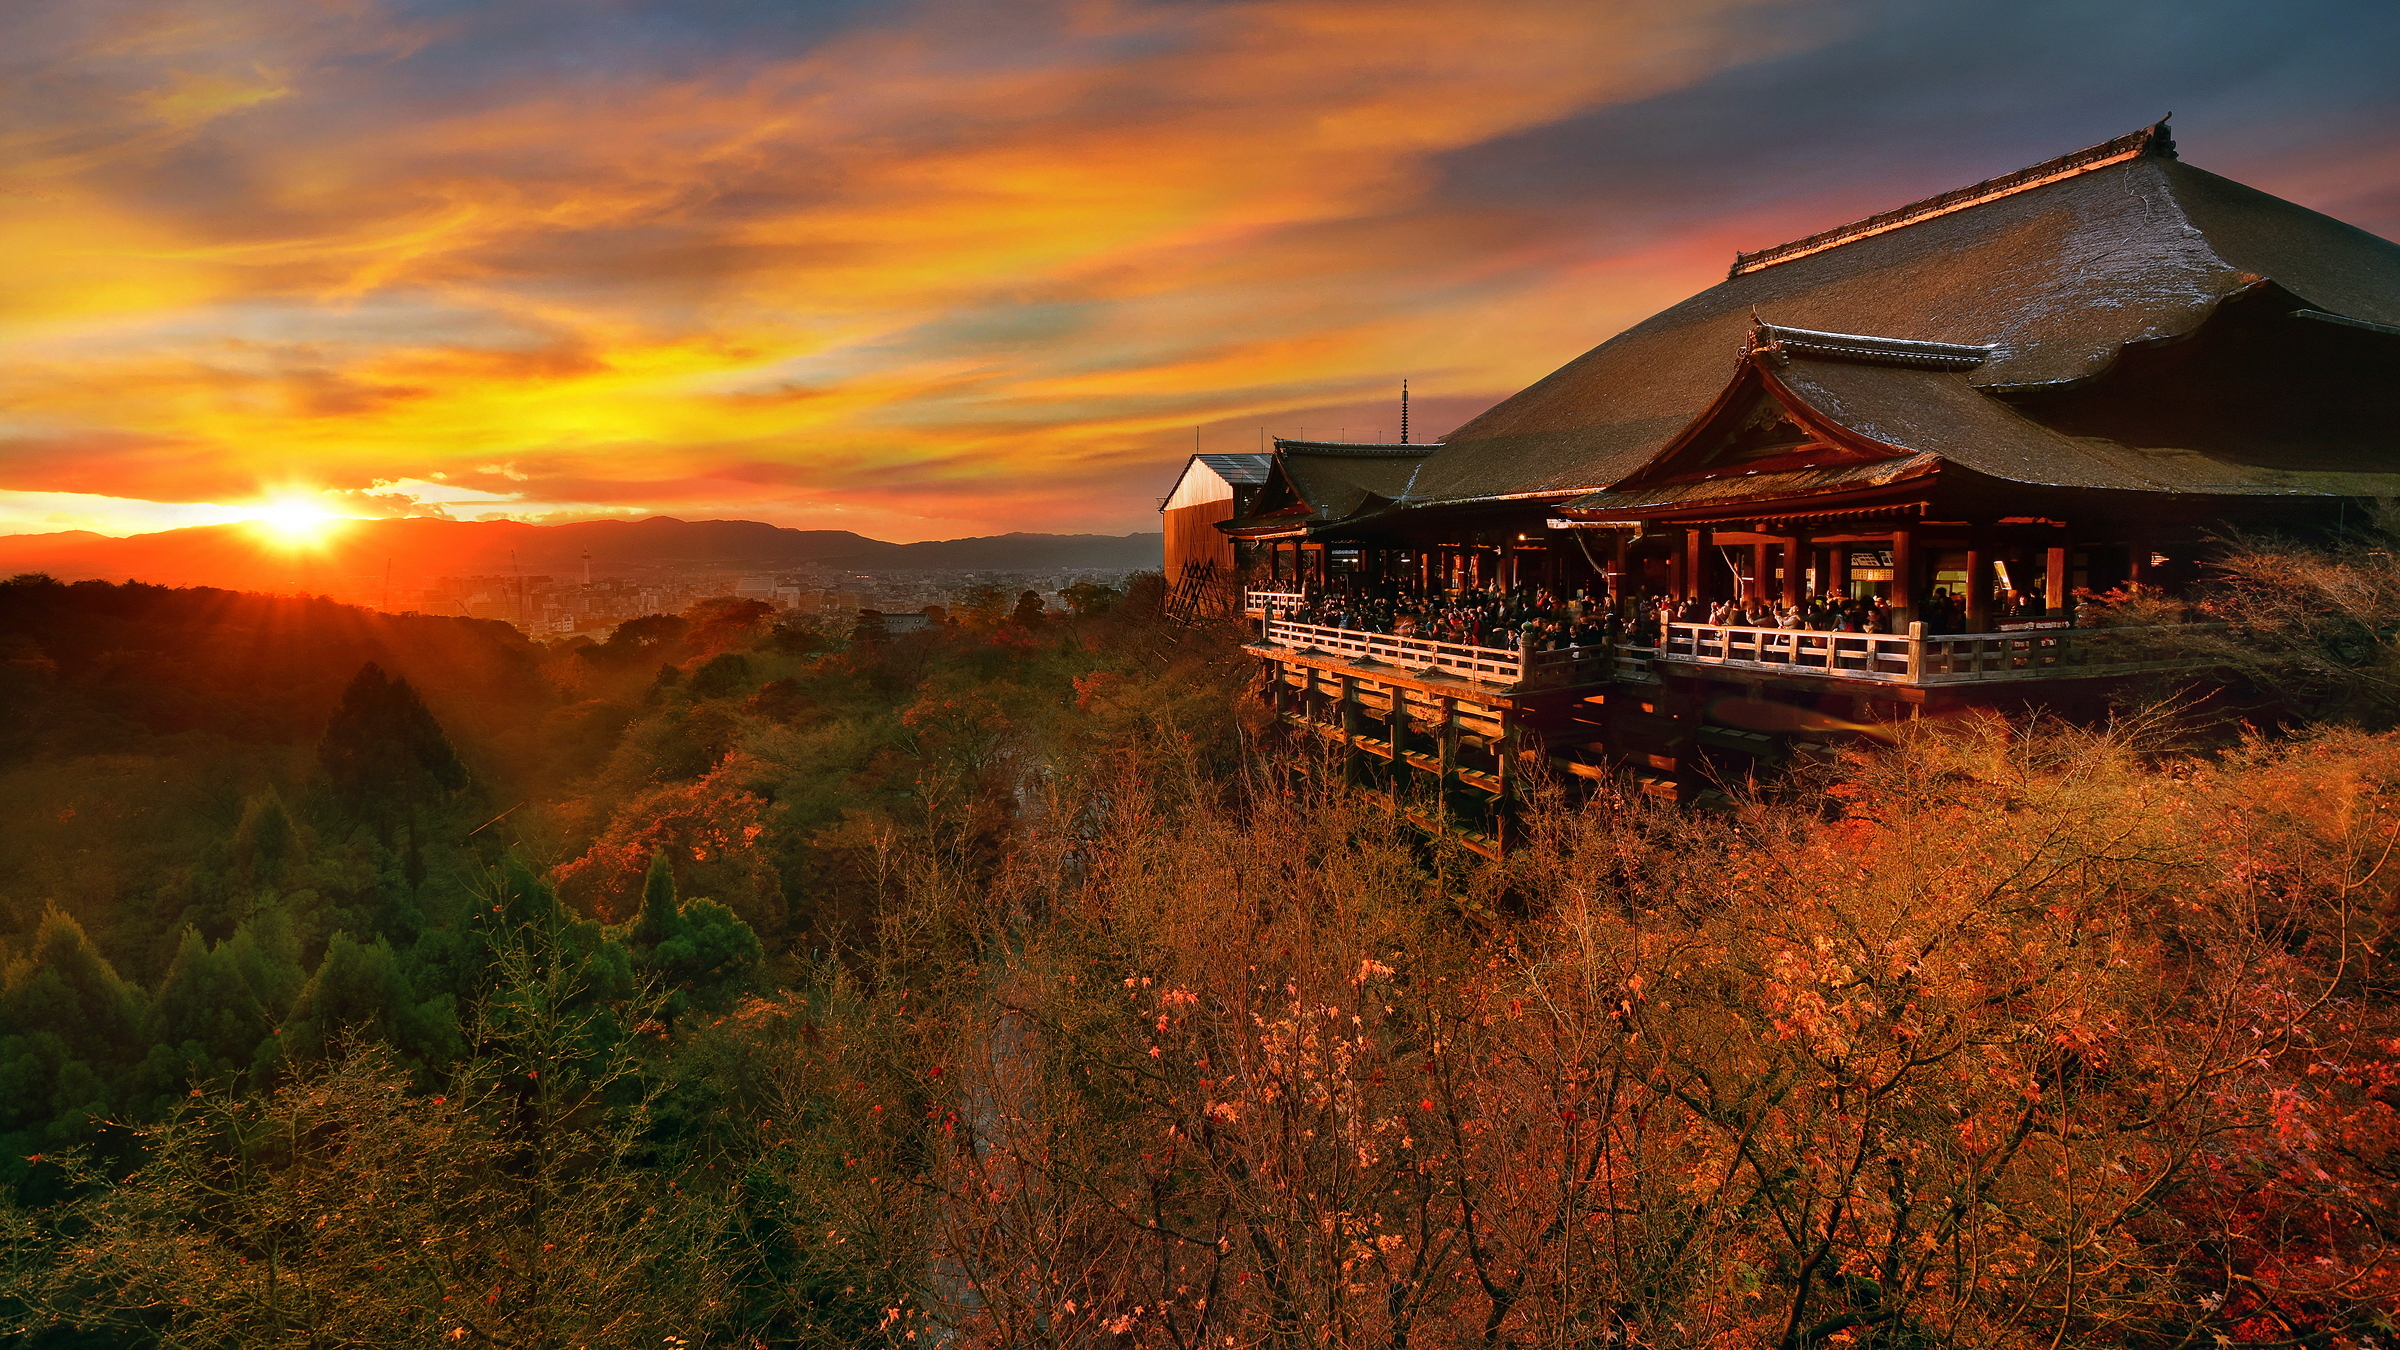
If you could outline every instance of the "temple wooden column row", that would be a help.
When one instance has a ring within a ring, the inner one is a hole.
[[[1618,534],[1589,557],[1574,543],[1445,543],[1397,546],[1357,542],[1355,563],[1339,570],[1366,583],[1389,583],[1424,594],[1470,590],[1507,589],[1536,584],[1550,585],[1570,595],[1577,588],[1612,592],[1625,566],[1625,538]],[[1322,587],[1338,573],[1332,552],[1345,544],[1314,540],[1263,540],[1255,575],[1262,581]]]
[[[1814,531],[1763,530],[1746,521],[1653,531],[1640,546],[1665,552],[1666,595],[1675,601],[1733,599],[1747,606],[1802,603],[1813,596],[1852,597],[1854,583],[1885,600],[1908,622],[1937,591],[1961,600],[1969,631],[1983,631],[1991,622],[2004,573],[2010,583],[2004,589],[2026,596],[2038,592],[2049,614],[2062,614],[2078,579],[2078,551],[2123,550],[2122,574],[2107,577],[2108,584],[2145,578],[2151,546],[2148,541],[2077,543],[2063,524],[2045,520],[2023,520],[1984,526],[1944,522],[1839,527]],[[1622,558],[1626,537],[1619,532],[1612,542]],[[1624,575],[1635,569],[1621,560],[1615,570]]]

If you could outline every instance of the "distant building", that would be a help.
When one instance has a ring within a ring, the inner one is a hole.
[[[1205,569],[1217,575],[1230,575],[1236,568],[1236,543],[1216,526],[1251,512],[1261,487],[1267,482],[1275,456],[1262,453],[1193,455],[1162,505],[1164,574],[1172,583],[1190,572]]]

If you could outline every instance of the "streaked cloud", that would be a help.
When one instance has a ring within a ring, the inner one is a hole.
[[[2231,164],[2196,145],[2206,112],[2183,123],[2196,160],[2301,199],[2394,214],[2400,164],[2340,149],[2372,139],[2355,114],[2394,102],[2369,56],[2396,31],[2372,6],[2174,7],[2183,25],[2161,37],[2151,3],[2083,19],[2076,69],[2140,41],[2152,62],[2104,93],[2024,80],[2030,34],[2067,16],[2038,3],[1966,19],[1948,6],[1748,0],[1155,3],[1079,0],[758,7],[717,0],[520,0],[498,5],[368,0],[93,0],[0,16],[0,236],[20,264],[0,272],[0,531],[83,524],[122,531],[302,490],[359,513],[735,515],[910,539],[1018,528],[1141,529],[1164,468],[1193,443],[1246,447],[1261,427],[1390,429],[1389,393],[1409,374],[1434,432],[1719,274],[1726,255],[2112,134],[2166,110],[2142,101],[2193,84],[2241,105]],[[2321,29],[2354,17],[2331,59]]]

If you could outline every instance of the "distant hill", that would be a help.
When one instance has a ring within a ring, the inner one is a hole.
[[[600,521],[548,526],[509,522],[463,522],[419,518],[358,521],[335,530],[321,547],[294,549],[247,525],[195,527],[116,539],[83,531],[0,537],[0,576],[43,571],[64,580],[129,579],[170,586],[210,585],[240,590],[322,593],[370,600],[388,570],[396,586],[420,585],[437,576],[526,574],[565,577],[578,575],[588,552],[594,576],[624,575],[666,568],[765,571],[811,565],[864,569],[935,568],[1030,570],[1078,567],[1132,569],[1159,566],[1161,535],[1010,535],[904,544],[875,540],[847,531],[787,529],[749,520],[688,521],[661,516],[635,521]]]
[[[907,568],[1026,570],[1083,567],[1157,570],[1161,566],[1162,536],[1158,534],[1104,535],[1052,535],[1015,532],[1003,535],[895,545],[875,544],[875,551],[827,558],[844,565]]]

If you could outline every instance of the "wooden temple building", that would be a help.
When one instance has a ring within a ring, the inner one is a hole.
[[[1511,779],[1537,764],[1591,778],[1631,772],[1646,790],[1690,800],[1834,732],[1962,705],[2103,700],[2111,684],[2157,664],[2139,629],[2077,627],[2075,596],[2138,583],[2173,593],[2194,581],[2209,540],[2229,530],[2326,530],[2374,498],[2400,498],[2400,426],[2387,407],[2400,384],[2400,245],[2181,162],[2164,123],[2058,159],[1734,260],[1726,280],[1606,341],[1433,444],[1364,445],[1278,440],[1271,455],[1195,457],[1177,487],[1167,532],[1169,580],[1200,563],[1244,574],[1266,691],[1288,722],[1341,748],[1347,774],[1387,787],[1413,819],[1494,854],[1506,846]],[[1881,632],[1840,632],[1669,620],[1592,646],[1464,645],[1293,619],[1326,593],[1452,595],[1538,587],[1625,615],[1665,600],[1671,620],[1692,617],[1697,601],[1738,600],[1747,611],[1824,596],[1882,602]]]

